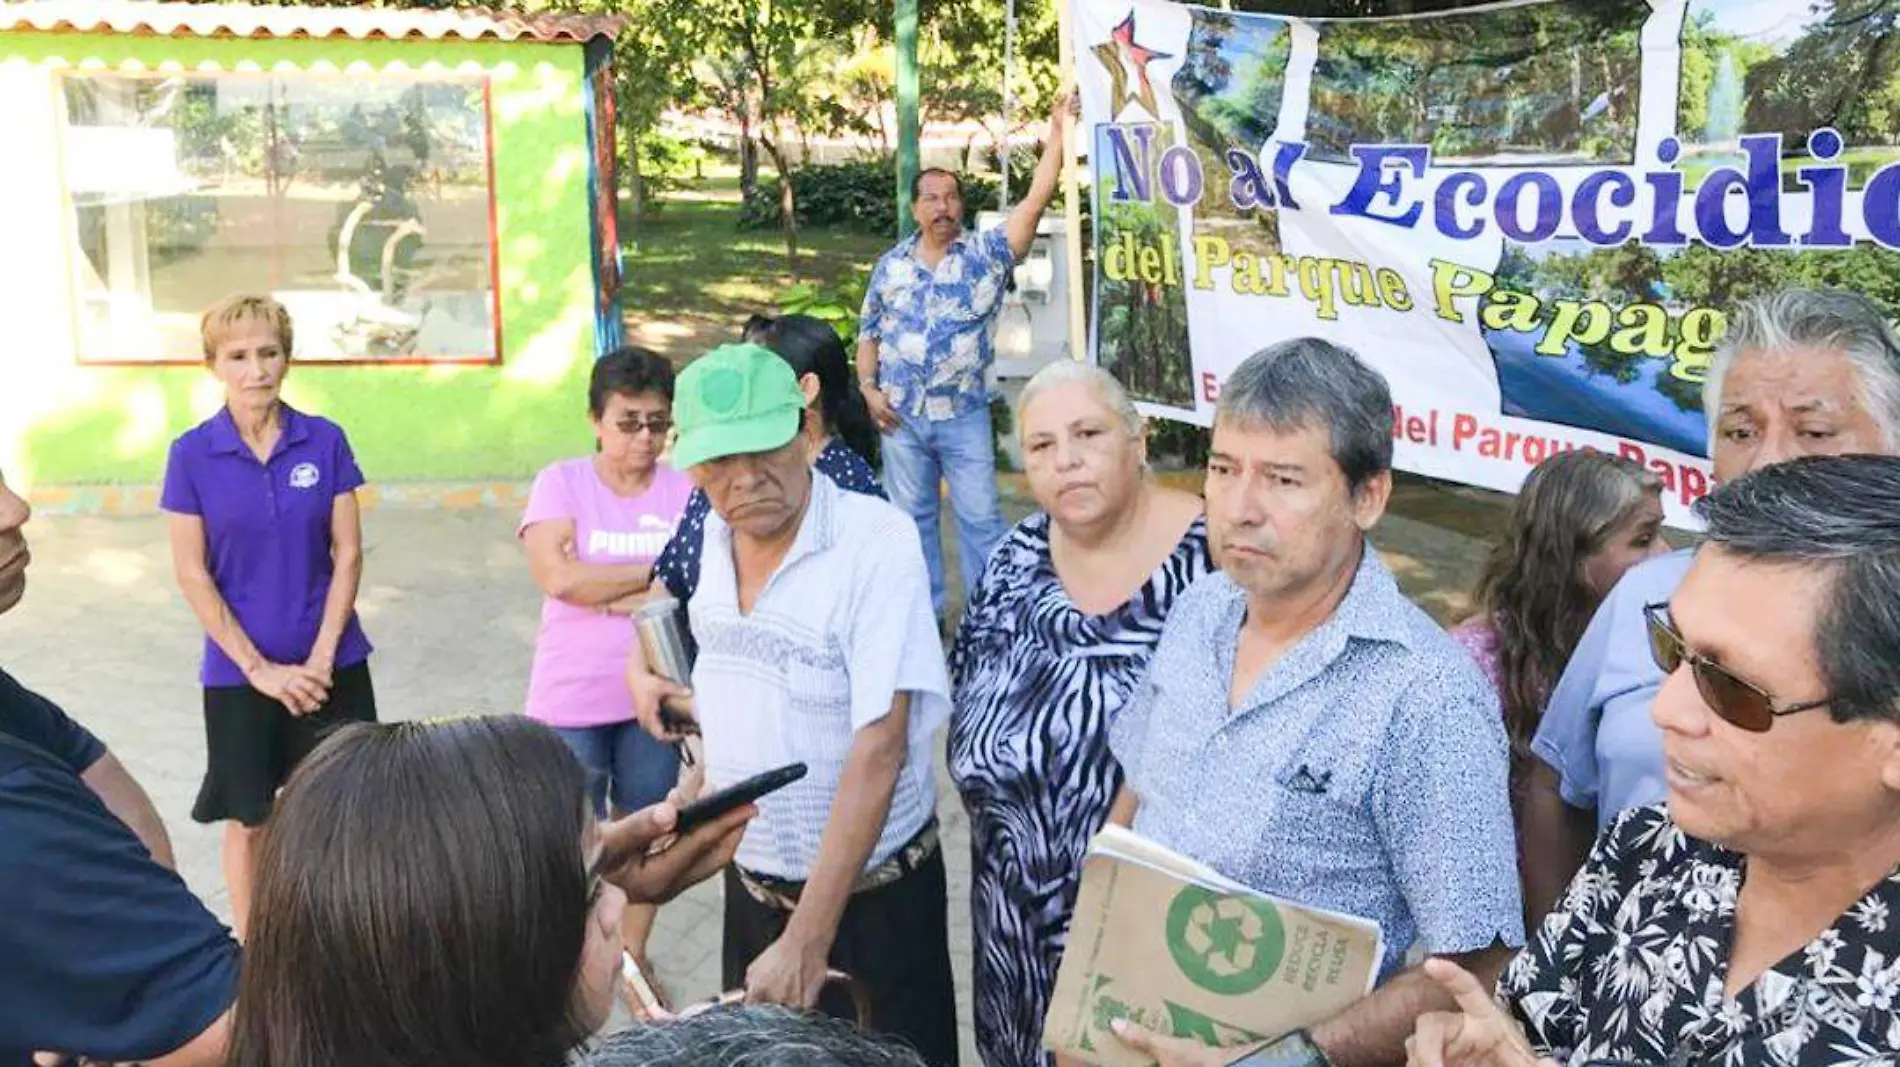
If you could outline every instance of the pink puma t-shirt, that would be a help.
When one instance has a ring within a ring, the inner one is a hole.
[[[536,477],[516,536],[536,522],[572,519],[576,554],[582,562],[609,564],[651,564],[672,535],[694,486],[686,475],[659,462],[647,491],[636,497],[621,497],[600,480],[590,456],[553,462]],[[546,597],[535,645],[526,708],[528,716],[556,727],[584,727],[628,721],[635,717],[624,671],[635,638],[632,620]]]

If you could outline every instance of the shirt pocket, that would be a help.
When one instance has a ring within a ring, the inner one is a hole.
[[[852,736],[850,679],[842,658],[833,648],[817,657],[801,651],[787,655],[782,670],[785,715],[780,732],[785,748],[799,758],[821,757],[828,760],[842,760],[850,745]]]
[[[1322,864],[1331,876],[1376,865],[1382,854],[1371,812],[1370,793],[1374,769],[1372,748],[1349,742],[1343,744],[1323,726],[1306,738],[1274,774],[1271,785],[1273,820],[1271,833],[1285,857]]]

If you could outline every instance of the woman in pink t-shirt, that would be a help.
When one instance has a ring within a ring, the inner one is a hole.
[[[629,614],[642,602],[651,581],[651,564],[672,535],[693,487],[687,476],[660,460],[671,426],[673,371],[667,360],[642,348],[621,348],[596,361],[589,386],[589,416],[599,444],[594,455],[553,462],[537,476],[519,530],[535,582],[545,596],[529,682],[526,714],[555,728],[587,768],[591,795],[598,813],[605,816],[610,795],[615,815],[635,811],[663,800],[677,780],[679,767],[675,751],[645,732],[636,721],[624,669],[636,637]],[[652,907],[628,907],[623,924],[624,945],[646,969],[645,946],[653,915]]]

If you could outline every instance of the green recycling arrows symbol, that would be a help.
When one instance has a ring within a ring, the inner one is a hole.
[[[1285,935],[1284,924],[1271,904],[1243,897],[1220,894],[1198,886],[1189,886],[1179,893],[1170,906],[1167,919],[1167,939],[1169,950],[1181,972],[1194,984],[1210,992],[1227,996],[1242,995],[1258,989],[1272,978],[1284,957]]]

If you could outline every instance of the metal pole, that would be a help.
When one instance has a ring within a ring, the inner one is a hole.
[[[1082,361],[1090,360],[1089,326],[1084,297],[1083,261],[1080,206],[1077,194],[1078,161],[1073,137],[1066,139],[1064,150],[1063,186],[1065,230],[1065,255],[1069,301],[1068,315],[1071,358]],[[1058,14],[1060,82],[1063,86],[1073,88],[1077,86],[1074,32],[1068,0],[1055,0]]]
[[[900,236],[908,236],[916,226],[909,209],[910,187],[920,168],[919,149],[920,131],[918,53],[918,0],[895,0],[896,99],[898,143],[895,193]]]
[[[1017,26],[1015,0],[1006,0],[1005,34],[1003,68],[1002,114],[1003,137],[1000,171],[999,210],[1007,211],[1010,203],[1010,168],[1013,143],[1013,123],[1014,101],[1013,82],[1014,52]]]

